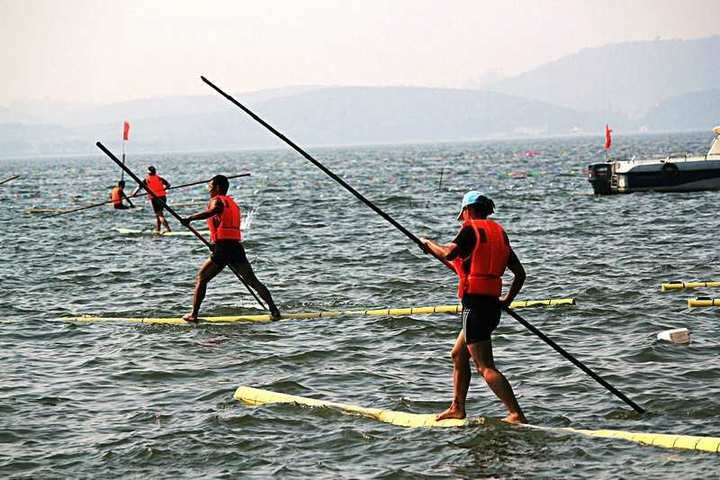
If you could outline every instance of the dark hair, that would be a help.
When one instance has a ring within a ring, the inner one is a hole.
[[[218,187],[222,195],[226,194],[229,188],[229,181],[227,177],[223,175],[217,175],[212,178],[213,184]]]
[[[155,174],[156,172],[156,168],[154,166],[150,166],[149,165],[148,170],[151,174]]]
[[[125,182],[122,180],[118,182],[118,186],[121,187],[125,187]]]
[[[474,214],[479,216],[485,218],[492,214],[494,211],[494,202],[489,198],[484,196],[480,196],[476,202],[468,206]]]

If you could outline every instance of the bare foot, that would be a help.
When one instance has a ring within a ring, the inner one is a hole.
[[[437,421],[448,419],[465,419],[466,415],[464,408],[459,407],[454,404],[452,404],[448,409],[441,413],[436,416]]]
[[[198,321],[198,317],[195,315],[191,313],[190,313],[183,316],[182,319],[188,322],[195,323],[199,322]]]
[[[522,413],[510,413],[501,421],[503,421],[507,423],[516,424],[525,424],[527,423],[527,419],[525,417]]]

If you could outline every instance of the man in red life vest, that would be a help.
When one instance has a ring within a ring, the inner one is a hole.
[[[125,182],[121,180],[111,191],[110,197],[112,202],[115,209],[127,209],[135,206],[134,205],[124,192]],[[124,205],[123,200],[127,201],[129,205]]]
[[[161,225],[165,227],[166,233],[171,231],[168,223],[163,214],[164,206],[166,199],[166,188],[170,188],[170,183],[158,175],[154,166],[148,166],[148,174],[143,182],[145,185],[154,195],[149,195],[156,218],[156,233],[160,233]],[[131,196],[135,196],[142,188],[138,186]]]
[[[258,293],[268,306],[272,319],[280,319],[280,313],[268,289],[256,277],[248,260],[243,246],[241,242],[241,211],[233,199],[227,195],[229,184],[227,177],[217,174],[208,184],[210,195],[210,200],[206,211],[195,214],[182,220],[183,225],[189,225],[191,221],[206,219],[210,231],[213,254],[207,259],[198,272],[193,298],[192,312],[182,317],[187,321],[193,322],[198,320],[198,316],[201,304],[205,296],[207,284],[228,265],[233,266],[247,284]]]
[[[452,263],[459,277],[458,295],[462,302],[462,315],[463,325],[451,353],[453,364],[453,399],[449,408],[437,416],[438,420],[452,418],[461,419],[466,417],[465,406],[471,375],[469,360],[473,361],[475,368],[498,398],[502,401],[509,412],[504,421],[515,423],[526,423],[526,419],[518,403],[510,384],[502,373],[495,366],[492,349],[491,334],[499,323],[502,307],[509,306],[520,290],[526,277],[525,270],[510,246],[508,236],[499,224],[486,218],[494,212],[494,202],[476,191],[470,191],[464,196],[459,220],[463,220],[463,226],[453,241],[445,246],[423,238],[424,248]],[[507,294],[501,298],[502,276],[507,267],[515,274],[512,284]]]

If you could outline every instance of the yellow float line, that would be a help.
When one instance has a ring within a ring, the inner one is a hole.
[[[437,306],[362,310],[291,313],[284,313],[281,319],[304,319],[327,318],[342,316],[399,316],[421,314],[431,314],[444,313],[455,314],[461,312],[462,307],[458,305],[441,305]],[[162,317],[158,318],[142,317],[105,317],[85,315],[86,316],[68,317],[63,319],[67,321],[92,322],[117,322],[151,324],[182,325],[193,325],[178,317]],[[200,323],[210,323],[223,324],[239,322],[269,322],[273,319],[267,314],[254,315],[214,316],[200,318]],[[537,306],[575,305],[575,298],[564,298],[562,299],[530,300],[512,302],[511,308],[531,308]]]
[[[661,283],[661,291],[677,290],[699,288],[707,288],[720,287],[720,281],[702,281],[698,282],[679,282]]]
[[[416,414],[376,408],[369,408],[353,405],[326,401],[274,392],[245,386],[240,386],[233,395],[235,399],[254,406],[277,403],[288,403],[305,406],[334,409],[346,414],[354,414],[393,425],[410,428],[459,427],[478,425],[501,421],[493,418],[480,417],[460,419],[435,420],[435,414]],[[633,432],[616,430],[593,430],[566,428],[543,427],[528,425],[522,426],[549,431],[569,432],[594,437],[620,439],[659,447],[696,450],[717,453],[720,449],[720,437],[711,437]]]
[[[716,298],[695,298],[691,299],[688,299],[688,308],[701,307],[720,307],[720,299]]]

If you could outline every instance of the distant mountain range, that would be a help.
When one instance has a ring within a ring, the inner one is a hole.
[[[649,110],[665,100],[693,92],[715,89],[720,78],[720,62],[716,61],[720,48],[720,36],[693,40],[662,40],[613,44],[602,47],[585,49],[512,78],[502,80],[490,87],[499,92],[534,99],[583,111],[618,111],[637,119],[643,117]]]
[[[720,90],[713,84],[720,74],[720,66],[710,61],[720,49],[720,36],[697,40],[668,40],[617,44],[587,49],[512,78],[491,77],[498,80],[484,90],[405,87],[339,87],[301,86],[238,94],[236,98],[302,145],[328,145],[471,140],[492,138],[600,133],[607,122],[618,132],[692,130],[709,130],[720,122]],[[143,99],[100,106],[42,101],[24,102],[0,108],[0,157],[55,154],[95,153],[94,141],[119,144],[122,120],[131,121],[131,144],[133,152],[275,147],[280,142],[217,94],[202,96],[183,96]]]

